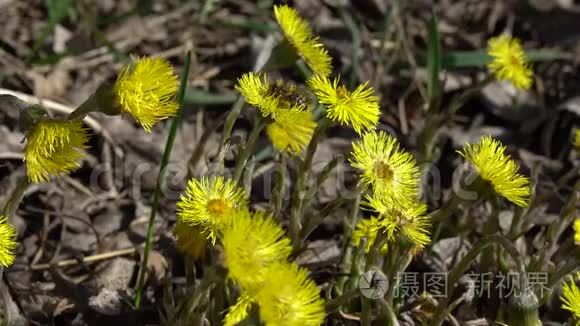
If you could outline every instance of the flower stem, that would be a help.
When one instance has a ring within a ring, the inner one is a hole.
[[[5,217],[11,218],[15,214],[18,207],[20,203],[29,184],[30,184],[26,175],[25,175],[20,178],[16,187],[13,191],[10,197],[6,202],[3,208],[2,215],[7,216]]]
[[[147,267],[149,254],[152,246],[153,231],[153,227],[156,214],[160,202],[162,181],[165,173],[165,169],[168,164],[175,139],[178,125],[184,110],[185,94],[189,72],[191,59],[191,53],[189,50],[186,55],[185,64],[179,91],[179,109],[171,124],[158,175],[156,185],[153,196],[153,201],[150,215],[148,223],[147,234],[143,255],[138,274],[135,300],[134,304],[136,309],[139,309],[142,299],[142,295]]]
[[[301,244],[301,236],[304,195],[306,192],[306,186],[310,175],[313,159],[315,153],[318,145],[319,140],[331,123],[328,119],[324,118],[318,123],[307,149],[305,158],[299,168],[298,174],[295,187],[292,198],[292,205],[289,229],[289,234],[292,241],[294,250],[299,251]]]
[[[329,313],[337,310],[342,306],[347,304],[348,303],[352,300],[360,296],[360,291],[357,287],[346,292],[340,296],[327,303],[325,307],[326,312]]]
[[[257,121],[253,128],[243,149],[238,156],[234,170],[234,175],[233,180],[240,183],[241,176],[254,148],[256,142],[261,132],[265,126],[266,120],[260,116]]]
[[[508,239],[500,235],[489,235],[480,239],[451,271],[448,276],[446,295],[439,304],[432,322],[431,325],[436,326],[441,325],[448,312],[447,309],[449,299],[453,296],[455,285],[470,265],[486,247],[492,244],[497,244],[503,247],[510,255],[514,261],[516,263],[519,275],[519,286],[520,290],[528,288],[528,282],[525,265],[516,248]]]

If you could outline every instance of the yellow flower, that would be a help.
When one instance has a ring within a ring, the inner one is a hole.
[[[356,248],[360,245],[363,239],[366,239],[365,248],[365,252],[369,252],[370,250],[375,244],[377,240],[379,233],[384,232],[385,228],[382,221],[379,217],[374,216],[368,219],[362,219],[356,224],[355,229],[352,236],[352,243]]]
[[[378,124],[380,113],[379,102],[378,98],[374,93],[373,88],[366,83],[360,85],[352,92],[347,90],[345,86],[339,84],[338,78],[333,81],[323,76],[315,75],[306,82],[316,95],[320,103],[326,106],[326,115],[329,119],[342,125],[350,125],[359,135],[368,130],[374,130]]]
[[[289,239],[284,236],[284,232],[271,216],[267,216],[260,212],[251,214],[248,210],[244,210],[237,213],[232,219],[230,225],[224,228],[222,242],[224,249],[225,261],[229,271],[229,276],[245,291],[252,293],[264,282],[263,275],[264,270],[268,265],[278,261],[286,261],[292,249]]]
[[[132,64],[125,67],[119,74],[114,87],[114,91],[116,100],[122,111],[129,113],[145,130],[150,132],[153,125],[157,122],[168,118],[175,115],[178,109],[178,104],[176,100],[176,95],[178,88],[178,79],[174,72],[173,68],[169,62],[162,58],[141,58],[135,60]]]
[[[209,233],[198,225],[189,225],[180,220],[178,220],[174,226],[173,233],[176,243],[177,248],[183,253],[195,258],[202,258],[205,254],[206,244]]]
[[[574,240],[576,244],[576,245],[580,245],[580,218],[576,218],[578,219],[575,219],[573,229],[574,227]]]
[[[574,146],[579,149],[580,149],[580,130],[576,130],[575,133]]]
[[[274,7],[275,17],[289,43],[294,47],[298,55],[304,60],[314,73],[326,76],[330,74],[331,70],[331,59],[327,51],[313,34],[311,29],[306,21],[300,17],[296,10],[286,5],[279,5]]]
[[[254,301],[259,305],[260,316],[266,325],[307,326],[318,326],[323,323],[325,315],[324,302],[320,295],[320,290],[314,282],[309,279],[307,270],[299,267],[295,264],[283,263],[280,262],[269,265],[264,272],[267,281],[256,296]]]
[[[285,152],[292,154],[299,154],[308,144],[312,137],[316,124],[310,111],[288,110],[278,114],[272,123],[267,126],[267,133],[273,145],[278,151]]]
[[[237,300],[236,304],[228,309],[228,312],[225,317],[223,323],[224,326],[233,326],[237,325],[242,321],[247,318],[249,309],[253,303],[253,299],[249,296],[243,293]]]
[[[244,74],[238,79],[238,83],[235,87],[242,95],[247,103],[256,107],[261,112],[262,116],[276,118],[279,113],[292,110],[302,111],[308,109],[307,100],[299,91],[295,85],[291,84],[286,84],[279,80],[275,83],[271,82],[267,75],[258,73],[249,72]]]
[[[14,227],[10,224],[5,216],[0,216],[0,265],[4,266],[5,268],[9,267],[13,264],[15,256],[14,252],[18,244],[17,241],[17,233]]]
[[[181,196],[177,204],[177,212],[179,220],[187,225],[200,226],[213,244],[225,226],[227,226],[236,212],[247,207],[247,197],[243,189],[237,186],[236,182],[232,180],[227,180],[221,176],[216,177],[204,177],[190,180],[185,191]]]
[[[374,192],[380,193],[383,199],[398,205],[404,206],[412,202],[417,198],[418,194],[419,181],[420,173],[415,160],[411,154],[399,149],[399,144],[395,138],[382,131],[366,133],[362,140],[353,144],[353,159],[350,160],[352,166],[362,172],[359,183],[364,187],[372,186]]]
[[[27,142],[24,151],[24,158],[26,162],[28,179],[35,184],[49,180],[50,176],[54,176],[59,174],[72,172],[80,167],[80,161],[84,155],[83,149],[89,148],[86,144],[88,140],[88,136],[87,131],[80,120],[63,121],[43,120],[35,124],[27,136]]]
[[[516,87],[525,90],[531,87],[533,73],[525,53],[519,40],[508,35],[502,35],[497,37],[491,38],[488,42],[488,54],[492,57],[492,61],[488,66],[497,79],[510,81]]]
[[[517,163],[504,153],[506,148],[499,141],[487,136],[483,136],[477,144],[468,144],[458,153],[470,162],[481,178],[489,184],[496,193],[517,205],[523,207],[527,207],[530,193],[530,187],[528,178],[518,174],[518,167]]]
[[[576,321],[576,325],[580,325],[580,290],[576,284],[574,278],[570,277],[568,283],[565,283],[562,289],[562,295],[560,298],[562,302],[562,309],[569,310],[573,315]],[[580,272],[576,272],[576,278],[580,278]]]
[[[423,248],[430,243],[430,233],[431,221],[426,215],[427,206],[423,203],[416,201],[412,202],[404,207],[393,204],[383,198],[381,194],[374,193],[371,197],[367,194],[365,204],[379,213],[381,218],[380,223],[383,227],[389,241],[393,241],[396,235],[400,233],[411,243],[419,248]]]

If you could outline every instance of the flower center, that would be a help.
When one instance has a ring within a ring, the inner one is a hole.
[[[345,101],[350,99],[350,93],[346,88],[344,85],[339,85],[341,86],[338,86],[336,91],[337,95],[340,99],[345,100]]]
[[[212,199],[208,201],[207,208],[209,212],[213,215],[217,215],[220,216],[227,212],[229,208],[225,201],[221,199]]]
[[[376,162],[374,165],[374,172],[377,177],[386,181],[388,181],[392,179],[394,173],[393,172],[389,165],[383,162]]]

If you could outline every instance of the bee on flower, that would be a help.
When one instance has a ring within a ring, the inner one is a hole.
[[[574,277],[570,276],[568,282],[566,282],[562,288],[562,294],[560,298],[562,302],[562,308],[571,312],[573,316],[576,321],[575,325],[580,325],[580,290],[576,283]],[[575,277],[580,280],[580,272],[576,272]]]
[[[267,281],[255,297],[255,302],[259,305],[260,317],[263,322],[267,325],[310,326],[319,326],[324,322],[325,312],[324,301],[320,296],[320,291],[315,282],[308,277],[308,272],[294,263],[278,262],[269,265],[264,272],[265,278]]]
[[[352,158],[350,162],[353,167],[359,170],[361,174],[359,182],[363,188],[372,187],[374,192],[380,194],[384,200],[394,204],[404,206],[415,201],[418,195],[420,173],[416,162],[412,155],[399,148],[399,144],[395,138],[382,131],[375,131],[367,133],[363,136],[362,140],[353,144]]]
[[[530,88],[532,81],[533,72],[525,52],[519,40],[508,35],[503,35],[491,38],[488,42],[488,53],[492,60],[487,67],[491,70],[497,80],[503,80],[511,82],[516,88],[526,90]]]
[[[332,81],[327,77],[319,75],[315,75],[308,80],[307,84],[317,96],[320,103],[326,107],[326,114],[327,118],[334,122],[344,125],[350,126],[360,135],[367,131],[376,129],[380,116],[379,99],[374,93],[373,88],[366,83],[357,86],[354,91],[350,91],[343,85],[339,84],[338,78]]]
[[[227,180],[221,176],[216,177],[203,177],[200,179],[191,179],[188,183],[186,190],[181,196],[177,204],[177,214],[179,221],[187,225],[201,227],[204,232],[214,245],[217,238],[221,233],[225,226],[229,224],[234,214],[239,210],[247,208],[247,196],[242,188],[240,188],[234,180]]]
[[[178,104],[176,99],[176,95],[178,90],[178,79],[171,64],[166,59],[160,58],[139,58],[122,69],[114,85],[113,90],[116,104],[121,111],[128,113],[147,131],[150,132],[153,125],[159,121],[163,120],[175,115],[178,109]]]
[[[305,111],[309,110],[308,105],[308,101],[305,96],[301,93],[295,85],[290,83],[284,83],[281,81],[272,82],[266,74],[249,72],[244,74],[238,79],[238,83],[235,87],[242,95],[247,103],[255,107],[259,110],[263,117],[269,117],[275,119],[281,112],[294,111]]]
[[[301,18],[296,10],[286,5],[273,6],[276,19],[282,30],[288,42],[295,51],[298,56],[302,58],[314,73],[326,76],[330,74],[331,70],[331,59],[327,51],[314,35],[307,21]]]
[[[9,223],[7,217],[0,215],[0,265],[6,268],[10,267],[13,263],[15,258],[15,254],[14,252],[18,246],[16,229]]]
[[[27,140],[24,151],[24,159],[26,163],[27,171],[27,175],[30,182],[37,183],[48,181],[51,176],[55,176],[64,173],[69,173],[79,168],[81,159],[84,157],[84,150],[88,148],[87,143],[89,138],[87,130],[80,120],[61,121],[53,120],[40,120],[31,128],[27,135]]]
[[[496,140],[488,136],[483,136],[477,144],[468,144],[461,150],[457,152],[468,161],[469,161],[486,187],[492,189],[484,189],[484,193],[495,193],[515,204],[522,207],[527,207],[529,203],[530,189],[529,179],[518,173],[518,165],[510,156],[505,154],[506,147]]]

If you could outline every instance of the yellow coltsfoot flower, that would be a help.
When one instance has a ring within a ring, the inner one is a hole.
[[[362,140],[353,144],[352,158],[350,162],[353,167],[360,170],[361,174],[359,183],[365,188],[372,187],[375,193],[380,193],[383,199],[403,207],[417,199],[418,194],[420,173],[416,162],[412,155],[399,148],[399,144],[395,138],[382,131],[377,132],[370,132],[364,135]]]
[[[238,79],[238,83],[235,87],[242,95],[247,103],[255,107],[261,112],[262,116],[267,117],[276,118],[280,112],[295,110],[298,111],[303,111],[308,109],[308,100],[298,89],[295,85],[290,83],[286,84],[281,81],[272,82],[266,74],[249,72],[244,74]]]
[[[243,292],[240,297],[239,297],[234,305],[229,308],[227,313],[223,321],[223,326],[233,326],[237,325],[241,322],[248,317],[249,310],[254,302],[252,298]]]
[[[488,41],[488,53],[492,60],[488,66],[491,71],[498,80],[505,80],[510,82],[516,87],[523,90],[529,89],[531,85],[533,73],[525,53],[519,40],[508,35],[503,35],[492,38]]]
[[[114,93],[117,104],[122,111],[128,113],[147,131],[151,131],[152,126],[159,121],[163,120],[175,115],[178,109],[178,105],[176,97],[178,89],[178,79],[171,64],[166,59],[160,58],[139,58],[129,65],[122,69],[114,85]]]
[[[332,81],[327,77],[316,75],[307,80],[308,85],[316,95],[320,103],[326,107],[326,115],[329,119],[342,125],[350,125],[359,135],[369,130],[374,130],[377,126],[380,115],[379,101],[372,88],[367,82],[358,86],[355,90],[351,92],[344,86],[339,84],[339,78]]]
[[[308,278],[308,271],[293,263],[288,263],[278,262],[268,266],[264,272],[265,278],[267,281],[255,297],[255,301],[259,306],[260,316],[262,320],[267,325],[306,326],[318,326],[323,323],[325,315],[324,301],[320,296],[320,291],[315,282]]]
[[[18,245],[17,240],[17,233],[14,227],[10,224],[5,216],[0,216],[0,265],[6,268],[9,267],[13,264],[15,257],[15,251]]]
[[[313,116],[311,111],[287,110],[278,114],[272,123],[267,126],[267,133],[274,147],[279,151],[296,155],[303,151],[304,149],[309,143],[313,135],[316,124],[313,120]]]
[[[241,209],[246,209],[247,205],[247,197],[243,189],[239,187],[235,181],[231,180],[227,180],[221,176],[215,177],[203,177],[200,179],[191,179],[188,183],[186,190],[181,196],[177,204],[177,214],[179,221],[187,225],[202,227],[203,232],[214,244],[217,238],[221,233],[224,227],[229,224],[234,214]]]
[[[295,49],[297,53],[306,63],[314,73],[326,76],[330,74],[331,70],[331,59],[327,51],[314,35],[309,25],[305,20],[301,18],[296,10],[286,5],[276,5],[274,9],[276,19],[290,45]]]
[[[562,302],[562,308],[571,312],[576,322],[575,325],[580,325],[580,290],[576,283],[574,277],[570,276],[568,282],[566,282],[562,288],[562,294],[560,298]],[[580,279],[580,272],[575,273],[576,278]]]
[[[478,174],[480,178],[492,187],[494,192],[515,204],[522,207],[527,207],[529,203],[530,189],[529,179],[522,175],[518,174],[518,165],[510,156],[505,154],[506,147],[496,140],[488,136],[483,136],[477,144],[468,144],[458,153],[471,163],[472,166]]]
[[[27,171],[27,175],[30,182],[37,183],[48,181],[51,176],[72,172],[80,167],[80,161],[84,156],[84,149],[88,148],[87,144],[89,137],[86,129],[80,120],[63,121],[47,120],[41,120],[34,125],[27,135],[27,140],[24,152],[24,159],[26,163]]]
[[[418,201],[414,201],[404,207],[399,205],[394,204],[389,200],[385,200],[381,194],[376,194],[365,196],[365,205],[371,208],[380,214],[380,223],[388,241],[390,242],[394,241],[396,236],[400,234],[405,237],[405,239],[416,247],[421,249],[431,242],[430,235],[430,231],[431,223],[430,218],[426,216],[427,206],[423,203]]]
[[[291,243],[280,226],[276,223],[272,217],[259,212],[251,213],[246,210],[242,210],[233,217],[230,224],[224,228],[222,241],[226,265],[229,271],[229,277],[245,291],[253,294],[264,282],[264,271],[267,266],[275,262],[287,260],[292,250]]]
[[[382,219],[376,216],[374,216],[367,219],[362,219],[358,221],[353,232],[351,241],[354,246],[357,247],[361,244],[363,240],[366,240],[364,250],[368,253],[375,244],[379,235],[384,232],[385,226]]]
[[[580,130],[576,130],[575,133],[574,142],[574,146],[578,149],[580,149]]]

